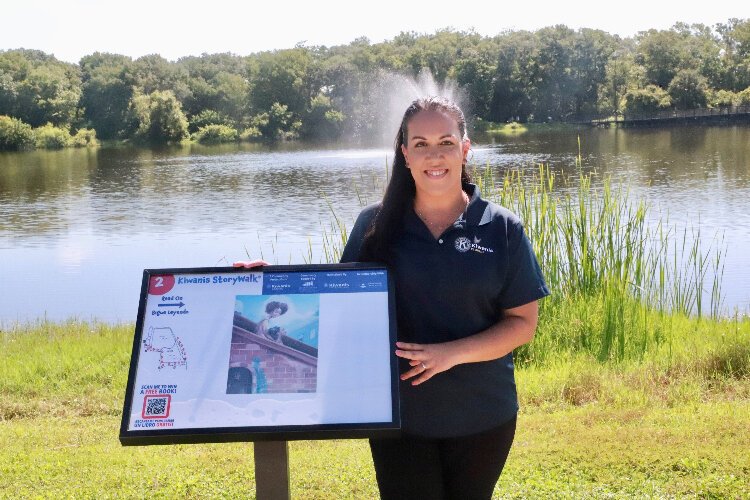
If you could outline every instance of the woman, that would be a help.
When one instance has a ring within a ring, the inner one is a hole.
[[[370,440],[379,489],[383,498],[490,498],[513,441],[518,406],[513,373],[512,349],[532,340],[537,321],[537,300],[549,294],[530,244],[517,217],[506,209],[482,199],[476,186],[471,183],[465,167],[470,144],[462,111],[450,101],[432,97],[414,101],[406,111],[397,135],[391,179],[382,202],[361,211],[343,252],[341,262],[374,261],[387,263],[395,281],[398,337],[395,351],[401,362],[402,438]]]
[[[264,317],[258,322],[257,326],[256,333],[278,343],[282,343],[282,337],[285,332],[279,327],[269,328],[269,321],[286,313],[288,309],[288,305],[286,303],[277,301],[271,301],[266,304]]]

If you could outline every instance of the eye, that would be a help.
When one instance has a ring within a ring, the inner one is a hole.
[[[446,139],[441,142],[441,145],[447,145],[452,146],[454,144],[452,140]]]
[[[426,146],[426,142],[422,141],[419,141],[414,144],[415,149],[417,147],[422,147]]]

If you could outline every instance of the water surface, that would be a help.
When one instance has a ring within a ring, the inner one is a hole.
[[[223,266],[249,255],[284,264],[322,261],[322,226],[330,227],[333,212],[350,227],[361,206],[379,199],[390,153],[387,149],[305,148],[295,144],[273,149],[250,145],[210,147],[195,146],[158,149],[119,148],[0,154],[0,323],[27,321],[45,317],[58,320],[73,317],[111,321],[134,321],[143,268]],[[614,178],[630,188],[632,199],[643,198],[676,224],[700,226],[703,235],[723,234],[727,245],[726,272],[724,283],[725,307],[750,310],[750,237],[750,126],[729,126],[626,130],[593,130],[541,133],[475,141],[472,163],[489,166],[499,174],[511,167],[532,172],[541,161],[560,173],[575,173],[579,134],[583,169]]]

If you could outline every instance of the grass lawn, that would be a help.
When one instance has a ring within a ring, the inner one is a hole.
[[[609,408],[596,404],[551,411],[531,409],[520,414],[518,431],[506,469],[496,489],[497,498],[611,497],[624,498],[697,496],[703,498],[742,498],[750,489],[750,405],[746,402],[713,401],[670,408]],[[0,496],[4,498],[55,497],[250,497],[254,496],[253,447],[248,443],[130,447],[121,447],[117,438],[119,420],[115,415],[59,418],[45,417],[0,422]],[[376,498],[377,492],[367,443],[362,439],[290,443],[291,486],[294,498]]]
[[[522,407],[516,439],[506,469],[497,486],[496,498],[680,498],[746,498],[750,488],[750,382],[747,371],[750,337],[745,320],[732,340],[732,348],[713,349],[711,343],[702,343],[693,365],[648,363],[603,364],[586,357],[518,368],[517,375]],[[0,498],[254,497],[253,446],[249,443],[131,447],[121,447],[117,438],[133,327],[73,323],[42,324],[15,331],[0,332]],[[296,498],[376,498],[377,492],[367,442],[360,440],[290,442],[292,494]],[[732,361],[734,370],[706,368],[720,366],[717,353]]]

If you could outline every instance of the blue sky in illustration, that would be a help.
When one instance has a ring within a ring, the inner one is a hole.
[[[264,318],[266,304],[271,301],[285,302],[288,306],[286,313],[269,321],[269,327],[278,326],[284,328],[289,336],[313,346],[317,347],[319,315],[319,294],[296,294],[294,295],[244,295],[236,297],[235,310],[254,322],[258,322]]]

